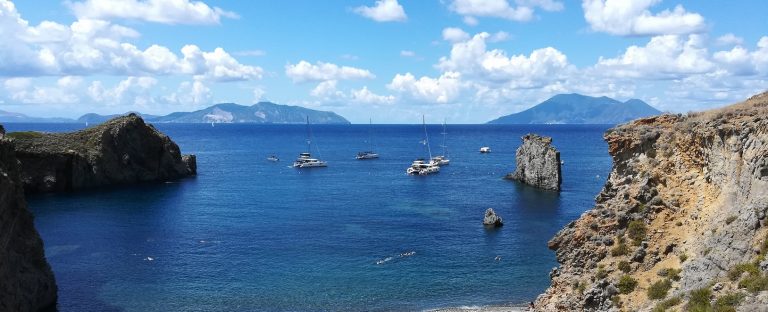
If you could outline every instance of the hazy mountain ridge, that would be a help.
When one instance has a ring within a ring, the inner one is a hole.
[[[643,101],[638,99],[631,99],[623,102],[607,97],[593,97],[574,93],[556,95],[545,101],[521,112],[500,117],[487,123],[492,124],[617,124],[644,117],[660,114],[661,112]]]
[[[307,116],[313,124],[350,124],[348,120],[334,112],[314,110],[298,106],[282,105],[269,102],[260,102],[250,106],[241,105],[233,103],[221,103],[199,110],[191,112],[176,112],[162,116],[143,114],[134,112],[148,122],[157,123],[259,123],[284,124],[294,124],[306,122]],[[102,123],[108,120],[131,113],[104,115],[89,113],[82,116],[77,119],[59,118],[42,118],[30,117],[23,114],[0,111],[0,122],[59,122],[63,123],[72,122],[95,124]]]

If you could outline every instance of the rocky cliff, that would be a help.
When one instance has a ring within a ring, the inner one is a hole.
[[[22,165],[22,181],[27,192],[73,191],[101,186],[142,182],[172,180],[196,174],[195,155],[181,155],[179,148],[169,137],[163,134],[134,114],[130,114],[110,120],[100,125],[71,133],[45,133],[31,132],[9,133],[16,143],[17,156]]]
[[[20,179],[20,169],[14,151],[13,143],[8,140],[2,138],[3,130],[0,134],[0,311],[35,311],[54,308],[57,300],[57,288],[52,271],[44,256],[43,243],[33,224],[33,217],[27,209],[23,188]]]
[[[639,120],[608,130],[605,135],[613,161],[613,168],[593,208],[560,231],[548,244],[555,252],[560,266],[551,272],[552,284],[536,301],[536,311],[765,311],[768,306],[768,276],[766,211],[768,207],[768,92],[741,103],[717,110],[689,115],[664,115]]]
[[[545,137],[534,134],[528,134],[522,137],[523,144],[516,150],[516,168],[514,172],[507,175],[505,178],[522,182],[532,186],[548,190],[559,191],[562,180],[561,173],[561,164],[559,152],[551,145],[552,141],[552,137]]]

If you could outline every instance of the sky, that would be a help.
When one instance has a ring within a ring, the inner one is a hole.
[[[422,114],[435,123],[480,123],[523,110],[559,93],[579,93],[592,96],[607,96],[622,100],[639,98],[663,111],[684,113],[735,103],[768,88],[768,1],[598,0],[401,0],[290,1],[92,0],[52,0],[16,1],[0,0],[0,110],[42,117],[76,117],[89,112],[108,114],[132,111],[155,114],[201,109],[216,103],[231,102],[246,105],[265,101],[337,112],[354,123],[419,123]]]

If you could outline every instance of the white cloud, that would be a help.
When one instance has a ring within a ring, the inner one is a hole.
[[[446,72],[437,78],[423,77],[416,79],[414,75],[410,73],[402,74],[397,74],[387,86],[390,89],[407,95],[418,100],[431,103],[449,103],[455,100],[459,95],[462,87],[461,74],[457,72]]]
[[[397,0],[376,0],[374,7],[361,6],[354,9],[354,12],[358,14],[378,22],[389,22],[396,21],[401,22],[407,20],[407,16],[402,6],[398,2]]]
[[[169,1],[165,0],[88,0],[80,2],[69,2],[69,6],[79,19],[125,19],[138,20],[168,24],[219,24],[222,17],[237,18],[237,14],[215,7],[211,7],[200,1],[178,0]]]
[[[449,9],[465,17],[464,22],[471,26],[477,25],[477,21],[476,17],[494,17],[523,22],[533,19],[535,8],[540,8],[546,11],[558,11],[563,9],[563,5],[560,1],[548,0],[517,0],[515,5],[510,4],[508,0],[453,0],[449,5]]]
[[[202,81],[198,79],[191,81],[185,81],[180,83],[176,91],[166,96],[162,97],[163,102],[194,108],[209,105],[212,101],[212,93],[209,87]]]
[[[31,104],[68,104],[77,103],[80,99],[71,89],[79,85],[81,80],[77,77],[63,77],[58,80],[56,86],[44,86],[33,83],[32,79],[28,78],[11,78],[4,81],[4,86],[7,92],[6,97],[16,103]]]
[[[511,35],[508,33],[503,31],[499,31],[491,35],[488,39],[489,42],[502,42],[510,39]]]
[[[716,42],[717,44],[722,46],[737,45],[742,45],[743,43],[743,38],[737,36],[732,33],[728,33],[724,35],[717,38]]]
[[[459,28],[452,27],[448,27],[443,29],[442,34],[443,39],[450,42],[459,42],[464,41],[470,38],[470,35],[461,29]]]
[[[264,96],[266,93],[266,92],[263,87],[259,86],[258,86],[254,88],[252,92],[254,100],[252,101],[257,102],[259,102],[263,100],[264,100]]]
[[[349,97],[352,102],[365,104],[384,105],[389,105],[395,103],[396,99],[394,95],[379,95],[374,93],[367,88],[365,85],[362,89],[356,90],[352,90]]]
[[[111,88],[105,87],[101,81],[93,81],[88,88],[88,94],[93,101],[109,106],[124,106],[145,107],[154,102],[154,100],[150,94],[150,90],[158,83],[157,79],[150,77],[128,77],[121,81]]]
[[[416,55],[417,54],[413,51],[407,50],[401,50],[400,52],[400,56],[405,57],[415,57]]]
[[[661,2],[661,0],[638,0],[634,1],[618,0],[583,0],[582,5],[586,21],[590,24],[592,30],[622,36],[644,36],[682,34],[698,33],[704,31],[706,26],[704,18],[700,14],[687,12],[682,5],[678,5],[672,10],[664,10],[656,14],[650,13],[649,8]]]
[[[311,96],[322,98],[337,97],[341,96],[341,92],[336,89],[338,81],[334,80],[326,80],[328,81],[323,81],[318,84],[310,93]]]
[[[601,58],[595,66],[595,69],[609,76],[629,78],[658,79],[672,79],[681,78],[688,75],[711,72],[715,67],[711,61],[702,36],[696,35],[683,36],[673,35],[655,36],[644,46],[629,46],[621,56],[614,58]]]
[[[303,60],[296,64],[289,64],[285,66],[285,74],[296,83],[305,82],[313,82],[334,80],[372,79],[376,77],[369,70],[346,66],[340,66],[331,63],[319,62],[312,64]]]
[[[194,45],[185,46],[182,50],[183,59],[166,47],[159,45],[151,45],[143,50],[126,41],[141,36],[136,30],[101,20],[85,19],[78,20],[68,26],[45,21],[36,26],[32,26],[20,16],[12,2],[5,0],[0,0],[0,45],[8,48],[0,49],[0,75],[9,76],[60,76],[73,75],[82,76],[95,74],[125,76],[168,75],[195,75],[218,81],[260,79],[263,70],[259,67],[241,64],[220,47],[211,52],[204,52]]]

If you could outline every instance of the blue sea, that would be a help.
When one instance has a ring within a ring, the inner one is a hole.
[[[305,125],[201,124],[156,124],[157,128],[171,137],[185,153],[197,154],[198,177],[173,182],[101,189],[71,194],[37,195],[28,200],[59,286],[60,311],[398,311],[449,307],[523,303],[532,300],[549,285],[548,273],[557,261],[545,244],[558,230],[591,207],[610,170],[611,161],[602,137],[607,125],[448,125],[446,140],[451,164],[431,176],[406,176],[405,171],[415,157],[427,157],[422,125],[313,125],[313,155],[328,161],[328,168],[291,169],[291,161],[306,148]],[[514,169],[515,151],[528,131],[552,137],[563,161],[563,190],[559,193],[540,191],[501,178]],[[84,127],[76,124],[6,124],[7,130],[69,131]],[[482,227],[483,212],[491,206],[503,217],[505,225],[495,231]],[[442,125],[427,125],[433,154],[442,153]],[[369,132],[379,159],[362,161],[354,159],[356,152],[368,149]],[[491,146],[491,154],[478,154],[480,146]],[[271,153],[281,158],[277,163],[265,160]]]

